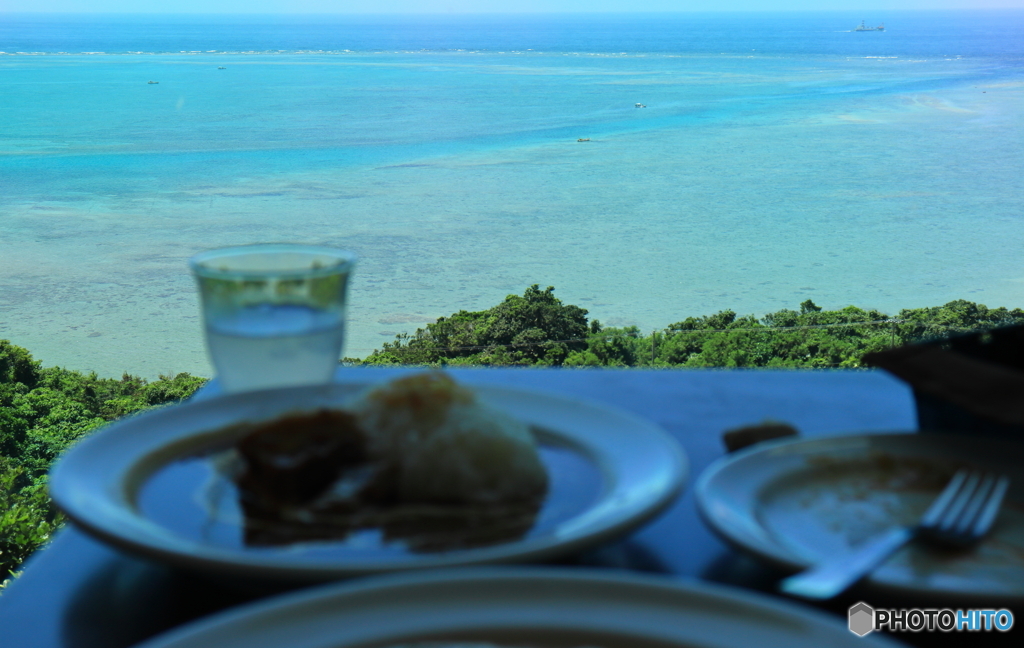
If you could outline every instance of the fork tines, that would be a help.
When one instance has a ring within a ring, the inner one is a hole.
[[[919,529],[928,539],[955,546],[968,546],[976,542],[988,532],[994,521],[1009,484],[1008,477],[972,470],[960,469],[940,496],[929,509],[922,520]]]

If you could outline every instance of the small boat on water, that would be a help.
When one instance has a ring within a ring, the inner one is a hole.
[[[590,138],[580,138],[576,141],[579,142],[589,142],[590,140]]]
[[[148,81],[148,84],[159,84],[159,82],[157,81]]]
[[[870,31],[885,31],[884,23],[880,24],[876,27],[869,27],[865,25],[865,21],[862,21],[860,25],[856,27],[853,31],[857,32]]]
[[[641,103],[635,103],[635,108],[646,108],[646,105],[645,105]]]
[[[223,70],[227,68],[223,66],[219,66],[218,68],[219,70]]]

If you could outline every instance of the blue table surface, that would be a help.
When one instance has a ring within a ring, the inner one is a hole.
[[[620,408],[657,422],[683,445],[690,464],[689,486],[708,465],[725,454],[722,430],[772,419],[793,424],[805,438],[868,432],[883,433],[917,429],[913,395],[903,383],[879,371],[658,370],[456,369],[451,372],[464,383],[499,385],[556,394]],[[22,574],[0,596],[0,646],[43,648],[123,648],[169,628],[255,598],[254,594],[228,591],[163,566],[123,554],[71,527],[60,532],[48,547],[29,559]],[[660,572],[677,577],[703,579],[771,592],[780,575],[725,545],[700,519],[689,487],[665,513],[629,537],[573,559],[569,563]],[[402,368],[340,368],[336,377],[340,381],[382,381],[411,370]],[[216,397],[217,386],[211,383],[197,398]],[[841,601],[826,609],[845,613],[847,602]]]

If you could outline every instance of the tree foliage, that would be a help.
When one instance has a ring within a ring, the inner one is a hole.
[[[706,316],[690,316],[645,336],[637,327],[605,328],[597,320],[587,321],[587,311],[555,299],[553,286],[542,291],[534,284],[521,296],[511,295],[494,308],[477,312],[459,311],[411,334],[402,334],[360,363],[373,364],[460,365],[531,365],[581,367],[688,367],[859,368],[864,354],[931,338],[1024,323],[1024,310],[989,307],[960,299],[935,308],[904,309],[894,317],[877,310],[849,306],[836,310],[826,310],[807,299],[796,310],[784,309],[757,317],[726,310]]]
[[[63,520],[63,515],[59,513],[48,498],[45,487],[45,479],[33,480],[25,479],[25,470],[8,458],[0,456],[0,582],[4,581],[30,554],[47,541]]]
[[[476,312],[460,311],[448,317],[443,317],[410,335],[398,335],[394,343],[385,343],[383,349],[374,352],[365,361],[369,364],[535,365],[562,365],[571,352],[586,349],[585,339],[589,331],[586,309],[564,304],[554,296],[553,286],[542,290],[534,283],[521,296],[509,294],[501,304],[487,310]]]
[[[151,382],[126,374],[120,379],[99,378],[95,373],[85,374],[56,367],[43,369],[27,350],[0,339],[0,581],[4,580],[21,561],[47,539],[62,519],[50,502],[46,493],[46,472],[53,461],[77,440],[107,422],[146,408],[183,399],[192,394],[206,380],[184,373]]]

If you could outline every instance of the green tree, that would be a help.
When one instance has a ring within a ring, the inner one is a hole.
[[[410,335],[401,335],[367,358],[367,364],[417,364],[426,365],[449,364],[508,365],[561,365],[569,354],[587,348],[586,337],[590,331],[586,310],[572,305],[564,305],[554,294],[554,286],[542,290],[535,283],[521,295],[509,295],[497,306],[478,312],[460,311],[448,317],[443,317]]]
[[[38,362],[33,360],[27,349],[11,344],[8,340],[0,340],[0,384],[10,384],[19,383],[33,388],[38,380],[40,368]]]
[[[0,340],[0,513],[0,581],[47,538],[62,521],[45,494],[46,474],[53,461],[80,438],[113,419],[147,408],[187,398],[206,381],[184,373],[151,382],[126,374],[120,379],[99,378],[95,373],[86,374],[57,367],[43,369],[28,351],[5,340]]]
[[[597,327],[591,327],[592,332],[588,338],[586,349],[571,351],[564,361],[564,366],[580,366],[631,367],[640,364],[639,358],[643,355],[644,339],[637,327],[613,328],[601,329],[599,323]]]
[[[922,340],[1015,324],[1024,324],[1024,310],[993,309],[961,299],[939,307],[904,310],[895,318],[876,310],[851,306],[828,311],[807,299],[796,310],[783,309],[758,318],[728,310],[705,316],[690,316],[669,325],[664,331],[642,336],[637,328],[605,329],[596,319],[588,324],[585,310],[557,301],[550,286],[543,292],[534,284],[521,296],[511,295],[495,308],[477,312],[459,311],[411,334],[402,334],[365,360],[370,364],[473,365],[563,365],[571,367],[700,367],[859,368],[864,354]]]
[[[63,517],[49,499],[45,489],[45,480],[33,480],[28,478],[24,470],[8,458],[0,456],[0,582],[5,581],[16,568],[33,552],[46,542],[63,521]]]
[[[927,339],[948,337],[952,335],[1012,325],[1024,324],[1024,311],[1018,308],[1011,310],[1003,308],[990,309],[984,305],[978,304],[964,300],[955,300],[942,306],[901,310],[896,319],[901,320],[897,330],[901,342],[909,342]]]

